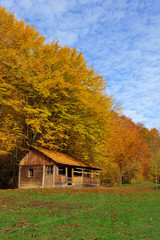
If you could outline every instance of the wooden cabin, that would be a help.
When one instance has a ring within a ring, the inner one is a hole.
[[[99,186],[99,171],[100,169],[93,165],[82,162],[77,160],[72,157],[62,153],[50,151],[42,148],[32,147],[31,149],[19,163],[19,181],[18,188],[34,188],[43,187],[41,188],[50,187],[60,187],[73,186],[78,187],[95,186]]]

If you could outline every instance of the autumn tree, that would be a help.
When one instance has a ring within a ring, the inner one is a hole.
[[[31,26],[22,20],[18,21],[12,13],[6,11],[5,8],[0,8],[0,122],[1,126],[0,133],[0,155],[8,155],[8,159],[12,159],[15,165],[22,153],[32,145],[36,145],[53,150],[55,149],[88,161],[99,161],[98,155],[101,150],[104,135],[108,130],[111,111],[114,104],[112,99],[105,94],[106,82],[100,75],[96,74],[93,68],[88,67],[82,53],[78,53],[76,48],[72,49],[66,46],[62,47],[56,42],[46,44],[43,36]]]
[[[150,167],[150,174],[153,180],[156,184],[156,189],[158,189],[158,184],[160,181],[160,135],[159,131],[155,128],[153,129],[151,129],[150,133],[152,137],[152,140],[150,145],[152,152]]]
[[[139,160],[142,143],[142,138],[139,131],[137,127],[133,122],[132,120],[122,115],[121,116],[116,113],[115,113],[112,120],[112,129],[107,136],[106,141],[106,143],[104,153],[107,159],[117,165],[119,170],[119,180],[121,187],[122,185],[123,179],[126,179],[126,176],[131,174],[131,172],[136,171],[137,161],[138,158]]]
[[[139,137],[138,136],[137,142],[139,146],[139,148],[136,160],[136,168],[137,172],[136,177],[138,183],[140,183],[142,181],[148,180],[149,174],[149,168],[151,153],[150,146],[149,148],[148,136],[149,130],[141,123],[137,123],[136,125]]]

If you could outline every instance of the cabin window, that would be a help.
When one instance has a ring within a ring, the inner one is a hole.
[[[53,175],[53,166],[46,166],[46,175]]]
[[[65,177],[66,173],[66,167],[58,167],[58,175],[64,175]]]
[[[82,169],[80,168],[74,168],[74,177],[82,177]]]
[[[33,177],[34,173],[34,170],[33,169],[29,169],[29,175],[27,176],[32,177]]]

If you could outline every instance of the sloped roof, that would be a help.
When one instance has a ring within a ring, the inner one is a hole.
[[[43,154],[48,157],[56,163],[59,164],[69,165],[79,167],[83,167],[97,169],[101,170],[99,169],[101,168],[99,168],[94,165],[90,163],[90,164],[85,163],[81,161],[77,160],[74,158],[63,153],[58,152],[54,152],[50,150],[44,149],[37,147],[31,147],[37,150]]]

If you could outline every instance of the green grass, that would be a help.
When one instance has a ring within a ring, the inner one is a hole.
[[[121,188],[93,188],[75,189],[71,188],[65,189],[54,189],[10,190],[0,190],[0,239],[39,239],[50,239],[75,239],[73,240],[90,239],[94,240],[105,239],[132,240],[137,239],[160,240],[160,190],[156,191],[151,185],[141,185],[139,186],[129,186]]]

